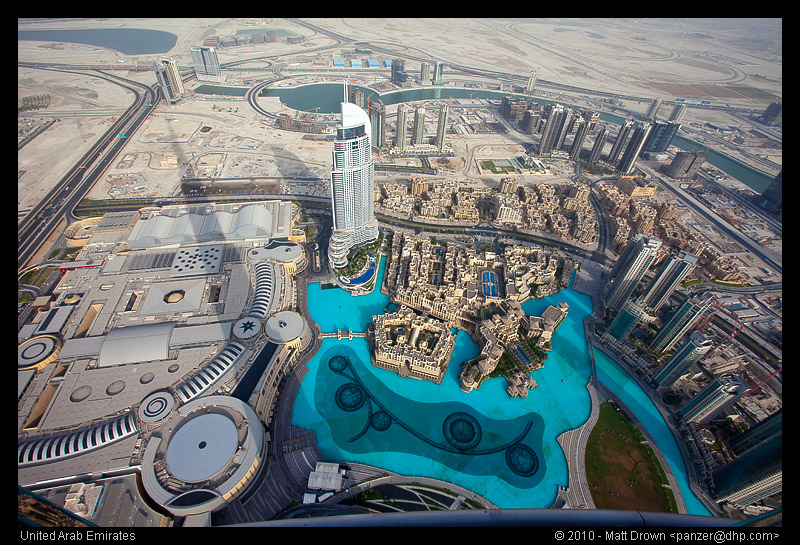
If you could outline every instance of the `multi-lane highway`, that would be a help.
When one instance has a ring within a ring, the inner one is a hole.
[[[144,84],[97,70],[89,74],[125,87],[134,93],[135,97],[133,104],[126,110],[112,126],[81,158],[56,185],[18,224],[18,269],[22,270],[48,237],[64,217],[71,218],[71,211],[86,195],[127,143],[127,137],[134,133],[155,107],[159,98],[155,86],[151,87]],[[57,68],[39,63],[20,63],[21,66],[70,72],[61,68]]]

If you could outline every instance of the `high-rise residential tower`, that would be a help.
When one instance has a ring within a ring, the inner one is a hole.
[[[608,156],[608,162],[612,164],[616,163],[625,145],[625,143],[633,127],[633,120],[628,120],[622,124],[617,134],[616,139]]]
[[[675,157],[669,165],[665,167],[664,171],[666,175],[675,178],[694,178],[697,173],[701,168],[707,157],[707,151],[703,150],[689,152],[681,151],[676,153]]]
[[[589,160],[589,164],[593,164],[598,162],[601,158],[602,152],[604,148],[606,141],[607,128],[603,127],[598,131],[590,154]]]
[[[424,106],[420,105],[415,108],[413,144],[423,144],[424,129],[425,115],[426,111]]]
[[[443,71],[444,65],[441,61],[436,61],[434,65],[433,74],[433,79],[432,83],[435,85],[441,85],[444,83],[443,78]]]
[[[420,65],[420,72],[419,83],[422,85],[428,85],[431,81],[431,77],[432,67],[430,63],[422,61]]]
[[[446,132],[447,130],[449,110],[449,105],[445,103],[441,107],[438,120],[436,139],[435,144],[438,151],[443,151]]]
[[[655,98],[652,102],[647,111],[645,117],[652,120],[655,120],[658,111],[660,107],[662,102],[660,98]]]
[[[368,109],[370,121],[372,126],[372,145],[377,148],[383,148],[386,144],[386,109],[382,100],[379,99],[375,102],[370,101]]]
[[[667,388],[672,386],[680,376],[686,372],[691,366],[702,358],[713,347],[713,341],[700,332],[693,332],[689,338],[667,361],[662,364],[654,378],[654,382],[658,388]]]
[[[398,59],[393,59],[391,65],[391,82],[397,85],[401,85],[407,81],[407,75],[404,71],[405,64],[404,60]]]
[[[682,104],[676,104],[670,115],[668,120],[676,123],[680,123],[686,111],[686,105]]]
[[[571,130],[574,124],[575,116],[575,112],[573,112],[572,108],[567,107],[565,111],[565,115],[560,127],[558,134],[554,143],[554,148],[558,150],[563,149],[564,143],[567,135]]]
[[[677,342],[709,313],[715,298],[707,292],[687,299],[671,314],[668,320],[661,328],[651,342],[650,347],[657,353],[662,353],[672,348]]]
[[[399,104],[397,110],[396,139],[395,146],[402,154],[406,148],[407,128],[407,123],[408,107],[404,104]]]
[[[328,254],[331,265],[337,269],[346,266],[348,251],[355,246],[376,240],[378,236],[378,223],[374,215],[374,165],[371,148],[371,125],[368,115],[364,110],[349,102],[345,85],[344,100],[341,104],[341,123],[338,127],[333,150],[333,165],[331,171],[331,192],[333,219],[332,233],[329,241]]]
[[[619,308],[632,294],[638,282],[642,279],[655,258],[662,242],[656,238],[650,237],[642,233],[638,233],[625,248],[622,252],[611,274],[610,282],[604,299],[605,307],[609,309]]]
[[[566,110],[562,105],[555,104],[550,107],[549,115],[545,124],[540,141],[538,155],[543,156],[549,156],[552,152],[553,148],[566,114]]]
[[[663,152],[667,150],[671,144],[672,140],[677,133],[681,125],[679,123],[670,121],[666,122],[657,121],[654,124],[643,147],[643,151],[650,152]]]
[[[531,70],[530,75],[527,82],[526,89],[526,94],[534,94],[535,90],[537,78],[537,70]]]
[[[609,326],[606,332],[609,335],[620,341],[625,341],[644,315],[645,311],[645,306],[639,301],[635,301],[629,298],[624,304],[619,312]]]
[[[782,491],[782,435],[778,435],[753,447],[732,461],[716,470],[712,475],[714,495],[718,502],[725,502],[744,507]]]
[[[190,52],[197,80],[217,83],[221,83],[223,79],[217,53],[214,47],[199,46],[190,48]]]
[[[742,379],[736,375],[723,375],[711,381],[704,389],[699,392],[682,408],[676,413],[677,417],[685,422],[703,424],[711,420],[726,408],[743,396],[749,389]]]
[[[741,454],[761,443],[782,435],[782,409],[779,410],[763,420],[752,426],[740,435],[730,440],[729,444],[736,454]]]
[[[644,123],[635,129],[628,145],[616,170],[622,175],[627,176],[632,172],[635,162],[642,150],[646,140],[652,128],[652,124],[648,123]]]
[[[583,142],[588,132],[589,124],[587,121],[582,121],[579,125],[574,138],[570,154],[570,159],[577,161],[580,159],[580,155],[582,150]]]
[[[669,298],[679,285],[694,268],[697,263],[698,257],[681,251],[680,253],[671,255],[659,272],[651,284],[644,298],[644,303],[657,311]]]
[[[166,100],[171,103],[178,102],[185,93],[185,91],[177,64],[170,59],[161,59],[154,62],[154,70],[163,93]]]

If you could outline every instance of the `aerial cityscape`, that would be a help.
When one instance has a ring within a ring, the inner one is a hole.
[[[18,507],[20,526],[92,528],[349,525],[782,527],[782,19],[529,19],[451,18],[19,19],[18,26]]]

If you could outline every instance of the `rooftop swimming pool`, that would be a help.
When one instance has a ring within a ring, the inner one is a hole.
[[[368,342],[364,339],[342,340],[327,338],[308,365],[309,370],[296,396],[292,424],[315,431],[319,449],[329,460],[364,463],[406,475],[429,476],[457,484],[483,496],[500,508],[551,507],[560,486],[569,486],[566,458],[555,438],[567,431],[581,426],[589,417],[591,404],[586,387],[591,375],[589,347],[584,337],[583,319],[592,312],[591,299],[568,288],[548,298],[524,302],[523,309],[529,315],[540,315],[548,305],[567,301],[570,311],[552,339],[553,348],[543,368],[531,374],[539,385],[525,398],[511,398],[506,392],[507,382],[503,377],[483,382],[480,389],[465,394],[457,384],[461,363],[478,355],[479,349],[464,331],[458,331],[456,346],[445,378],[440,385],[401,377],[371,365]],[[386,259],[381,259],[377,287],[369,296],[352,297],[342,289],[322,289],[319,283],[307,285],[309,312],[324,333],[344,329],[365,332],[374,314],[382,313],[390,300],[380,292]]]

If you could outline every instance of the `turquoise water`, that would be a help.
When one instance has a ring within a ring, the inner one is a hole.
[[[501,508],[528,507],[549,507],[555,499],[558,487],[569,485],[566,459],[555,437],[584,423],[590,412],[590,400],[585,387],[590,377],[588,347],[584,339],[582,320],[591,312],[590,298],[567,289],[548,299],[549,303],[568,302],[570,312],[553,339],[554,348],[542,369],[532,374],[539,386],[524,399],[508,397],[505,378],[486,380],[479,390],[464,394],[457,383],[461,363],[478,355],[479,350],[465,332],[459,330],[454,353],[442,384],[401,378],[395,373],[371,366],[367,340],[340,341],[325,338],[317,355],[308,363],[309,371],[298,392],[292,424],[315,430],[320,451],[329,459],[364,463],[406,475],[430,476],[458,484],[480,494]],[[373,315],[382,312],[389,298],[379,293],[386,261],[381,259],[378,288],[369,296],[353,297],[341,289],[322,289],[318,283],[308,285],[309,311],[324,333],[346,328],[364,332]],[[526,312],[541,312],[548,304],[532,300],[522,305]]]
[[[310,371],[302,383],[295,402],[292,424],[315,431],[319,450],[330,460],[365,463],[405,475],[428,476],[455,483],[483,496],[500,508],[551,507],[559,486],[569,486],[566,460],[556,438],[564,432],[581,426],[590,416],[591,402],[586,387],[591,374],[589,349],[585,339],[583,321],[592,311],[590,298],[569,288],[547,298],[527,301],[521,306],[528,315],[540,315],[549,304],[569,303],[569,314],[556,331],[544,368],[531,373],[538,385],[525,399],[508,397],[505,378],[486,380],[479,389],[466,394],[457,386],[460,364],[478,355],[479,350],[466,333],[459,330],[451,362],[441,385],[405,378],[371,365],[368,342],[363,339],[347,340],[324,339],[321,348],[308,365]],[[706,508],[690,493],[682,458],[667,426],[643,391],[610,357],[595,349],[598,377],[642,421],[670,464],[683,491],[689,514],[710,515]],[[378,286],[369,296],[353,297],[339,288],[322,290],[319,283],[307,285],[309,311],[324,333],[346,328],[364,332],[375,314],[382,313],[390,299],[380,293],[386,258],[380,262]]]

